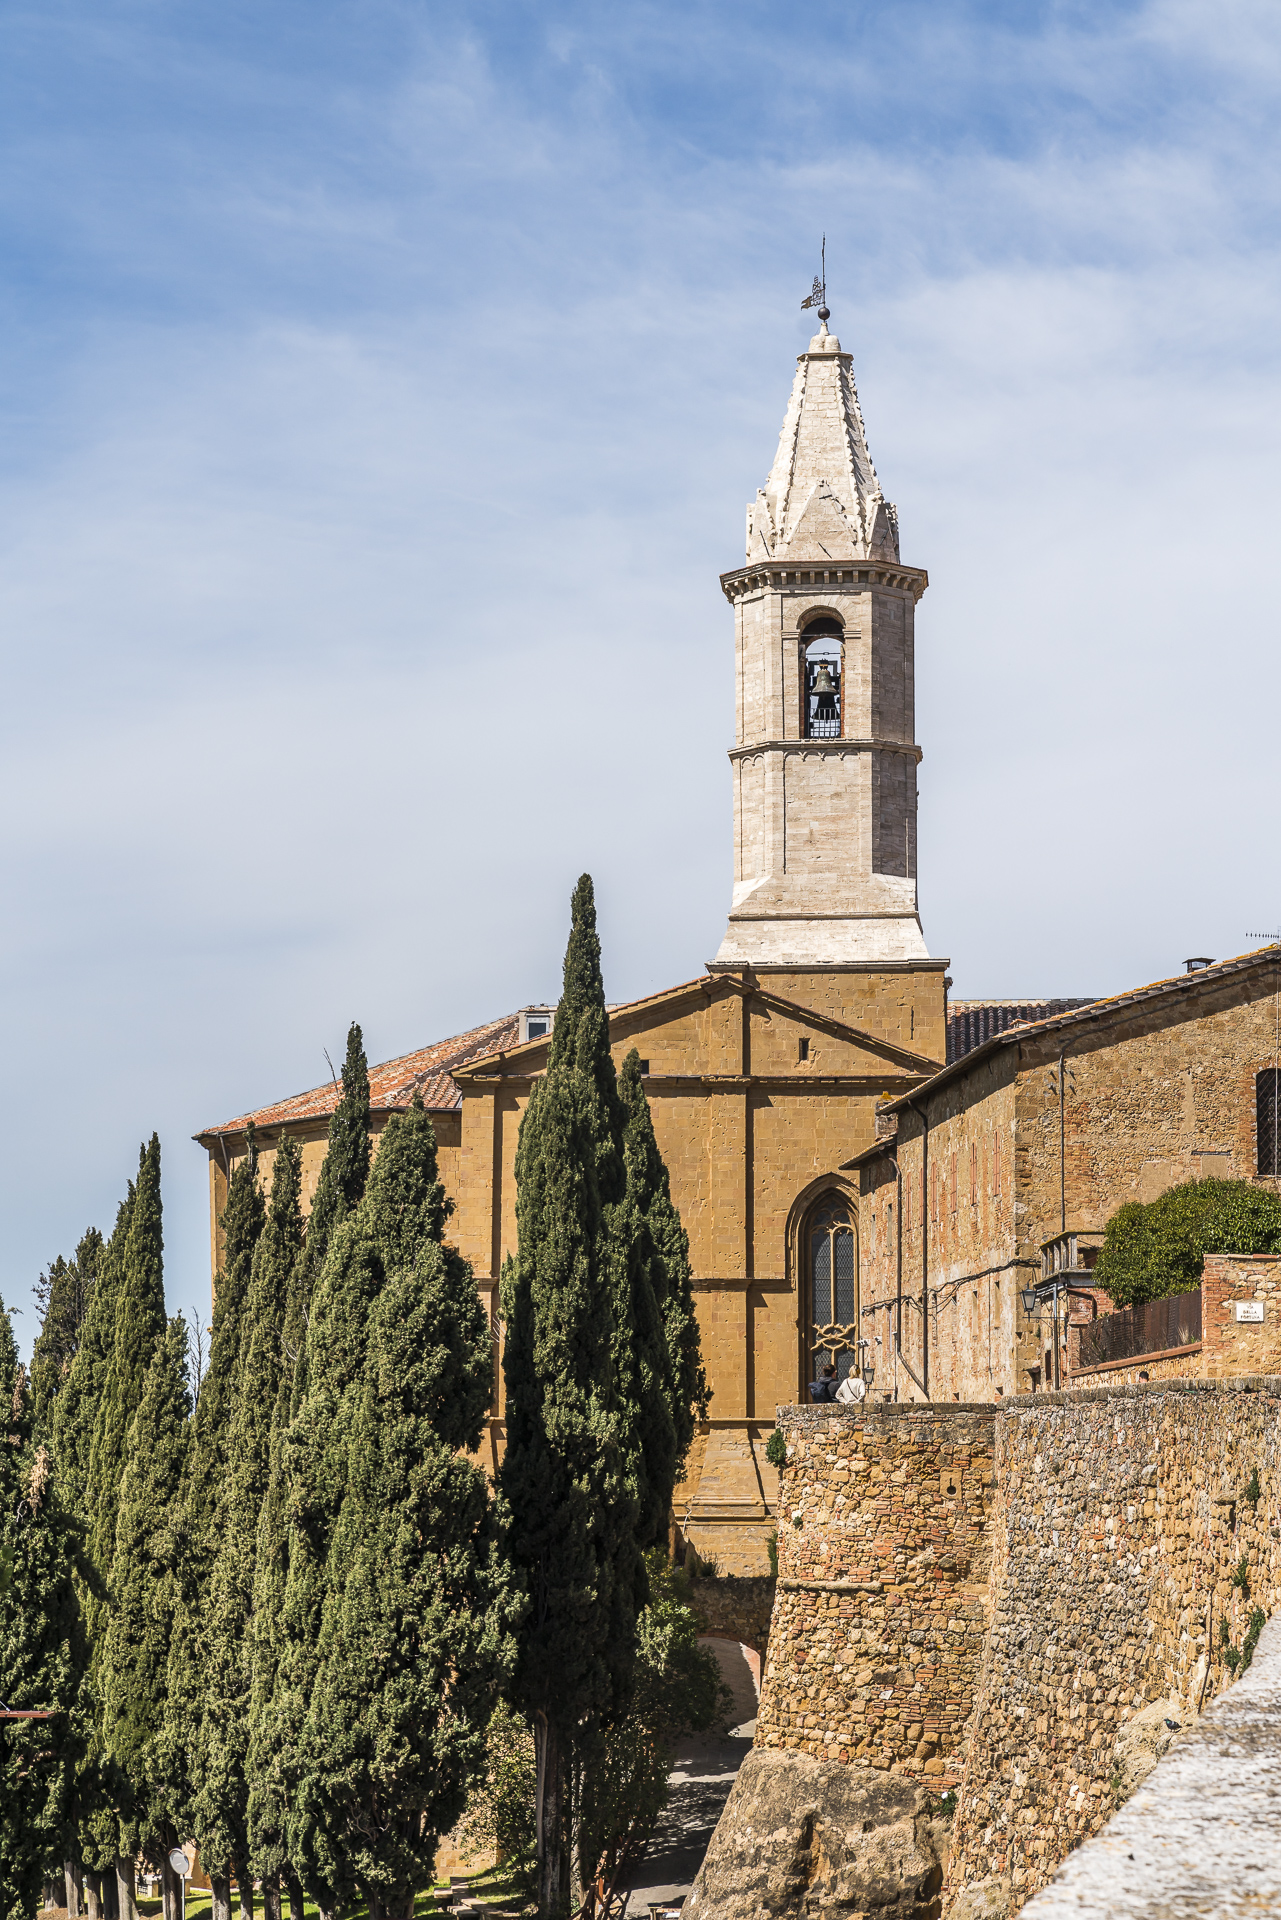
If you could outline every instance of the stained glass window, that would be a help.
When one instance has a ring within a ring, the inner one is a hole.
[[[854,1228],[847,1202],[835,1197],[821,1203],[810,1219],[808,1233],[809,1250],[811,1378],[818,1378],[833,1361],[837,1368],[835,1384],[858,1372],[858,1286]]]

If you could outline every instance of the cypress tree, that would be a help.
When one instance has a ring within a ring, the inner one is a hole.
[[[115,1605],[115,1568],[120,1491],[127,1458],[128,1438],[157,1346],[166,1337],[159,1140],[154,1133],[148,1146],[143,1147],[116,1278],[111,1351],[94,1420],[84,1500],[90,1528],[89,1551],[104,1591]],[[106,1686],[103,1669],[109,1602],[95,1596],[86,1608],[91,1642],[91,1679],[97,1703],[95,1804],[88,1823],[89,1861],[104,1866],[114,1857],[119,1904],[125,1920],[133,1911],[132,1864],[128,1856],[132,1823],[129,1778],[116,1763],[107,1724]]]
[[[21,1370],[7,1312],[0,1302],[0,1698],[13,1708],[52,1711],[51,1720],[0,1722],[0,1914],[23,1920],[37,1909],[43,1875],[63,1857],[69,1841],[75,1770],[85,1748],[82,1686],[87,1654],[74,1574],[83,1533],[64,1505],[48,1448],[34,1433],[34,1404]]]
[[[283,1340],[288,1288],[303,1247],[301,1204],[301,1152],[294,1141],[282,1137],[275,1159],[268,1217],[253,1254],[224,1479],[217,1512],[216,1545],[209,1586],[208,1623],[202,1672],[203,1712],[196,1748],[199,1785],[193,1804],[194,1830],[205,1860],[238,1862],[241,1883],[247,1881],[250,1861],[247,1764],[249,1747],[256,1559],[260,1517],[269,1482],[272,1417],[286,1369]]]
[[[36,1293],[42,1307],[42,1325],[32,1353],[32,1387],[36,1425],[42,1440],[51,1436],[53,1402],[69,1376],[82,1337],[104,1249],[102,1234],[92,1227],[83,1236],[70,1263],[59,1256],[37,1283]]]
[[[326,1557],[320,1644],[304,1732],[301,1801],[320,1878],[346,1898],[363,1891],[373,1916],[410,1920],[416,1891],[430,1880],[437,1841],[463,1810],[468,1781],[482,1763],[497,1679],[510,1661],[508,1577],[499,1557],[487,1481],[464,1454],[477,1449],[493,1386],[492,1338],[469,1264],[441,1242],[449,1206],[437,1174],[436,1142],[430,1121],[417,1096],[408,1113],[388,1120],[364,1200],[332,1248],[323,1286],[331,1299],[345,1296],[344,1272],[356,1274],[355,1297],[373,1290],[360,1392],[345,1437],[344,1495]]]
[[[183,1501],[187,1552],[182,1567],[182,1586],[172,1638],[163,1764],[171,1805],[182,1812],[183,1824],[197,1835],[212,1887],[212,1920],[228,1920],[232,1855],[209,1845],[197,1820],[200,1741],[207,1683],[210,1589],[218,1542],[219,1497],[225,1481],[233,1421],[238,1401],[240,1360],[252,1266],[267,1212],[258,1176],[257,1141],[252,1121],[247,1128],[246,1152],[233,1170],[220,1223],[223,1235],[222,1260],[215,1285],[210,1360],[195,1410]]]
[[[117,1794],[121,1854],[131,1856],[142,1850],[159,1859],[178,1843],[180,1810],[172,1805],[163,1761],[162,1738],[166,1720],[169,1659],[184,1547],[182,1493],[190,1435],[186,1322],[178,1315],[154,1343],[126,1440],[126,1460],[117,1503],[117,1528],[111,1585],[112,1609],[99,1660],[103,1743]],[[137,1271],[149,1283],[153,1276],[150,1254],[158,1229],[152,1225]],[[145,1305],[135,1315],[145,1325]]]
[[[283,1343],[284,1363],[271,1420],[268,1485],[258,1523],[254,1570],[247,1815],[250,1856],[255,1869],[265,1877],[278,1875],[290,1893],[293,1920],[302,1920],[304,1896],[286,1849],[288,1805],[285,1766],[286,1751],[278,1717],[285,1703],[278,1698],[279,1667],[285,1638],[283,1623],[289,1561],[289,1533],[283,1447],[294,1408],[294,1386],[304,1339],[305,1254],[297,1260],[288,1291]]]
[[[150,1144],[141,1150],[138,1178],[123,1252],[115,1309],[112,1349],[101,1400],[96,1412],[90,1455],[86,1503],[91,1525],[91,1553],[103,1577],[109,1579],[115,1552],[119,1488],[125,1462],[127,1437],[157,1344],[165,1332],[160,1146],[154,1132]]]
[[[342,1078],[342,1091],[329,1125],[327,1149],[308,1218],[307,1235],[307,1268],[313,1286],[323,1265],[335,1228],[354,1211],[364,1193],[371,1161],[369,1078],[360,1025],[353,1022],[349,1029]]]
[[[369,1244],[361,1239],[356,1256],[348,1259],[343,1242],[364,1192],[370,1164],[368,1075],[359,1025],[349,1030],[341,1097],[331,1120],[327,1150],[308,1222],[302,1264],[307,1296],[300,1302],[304,1334],[291,1389],[291,1421],[281,1440],[280,1465],[288,1524],[285,1580],[271,1702],[258,1716],[262,1736],[255,1753],[254,1773],[273,1782],[272,1797],[286,1812],[282,1851],[322,1910],[331,1911],[336,1897],[306,1807],[297,1801],[303,1736],[317,1665],[328,1550],[345,1491],[347,1437],[362,1385],[368,1317],[380,1280]]]
[[[238,1390],[238,1374],[253,1261],[266,1218],[266,1203],[258,1177],[257,1131],[248,1123],[245,1152],[232,1173],[222,1218],[223,1256],[215,1285],[209,1363],[195,1412],[186,1499],[193,1550],[201,1559],[204,1586],[216,1547],[216,1518],[226,1467]]]
[[[682,1476],[697,1422],[706,1419],[712,1395],[703,1365],[689,1258],[688,1237],[671,1197],[669,1172],[659,1152],[641,1076],[639,1056],[634,1048],[624,1060],[619,1089],[625,1117],[624,1135],[627,1193],[637,1257],[646,1270],[660,1317],[666,1351],[664,1405],[671,1418],[671,1442],[663,1412],[647,1426],[647,1475],[652,1503],[646,1543],[657,1542],[667,1521],[674,1488]]]
[[[95,1283],[74,1360],[53,1405],[53,1448],[64,1496],[70,1510],[89,1527],[92,1518],[88,1498],[90,1461],[94,1426],[104,1395],[114,1347],[116,1304],[136,1192],[135,1183],[130,1181],[117,1213],[116,1225],[99,1258]]]
[[[131,1180],[117,1213],[115,1227],[102,1252],[78,1350],[65,1381],[53,1404],[53,1457],[66,1508],[79,1523],[86,1548],[77,1577],[92,1673],[97,1647],[96,1625],[101,1619],[106,1590],[102,1572],[87,1552],[94,1517],[90,1501],[90,1467],[95,1426],[106,1392],[114,1349],[116,1314],[137,1187]],[[91,1907],[98,1901],[98,1876],[102,1873],[101,1902],[104,1914],[114,1916],[117,1910],[115,1869],[117,1832],[103,1773],[97,1696],[91,1681],[85,1686],[90,1738],[77,1770],[73,1799],[74,1836],[70,1850],[88,1870]]]
[[[572,923],[547,1072],[534,1088],[522,1123],[516,1159],[518,1252],[505,1266],[502,1289],[506,1328],[507,1446],[501,1471],[509,1552],[528,1582],[530,1604],[519,1637],[515,1694],[534,1722],[540,1780],[539,1905],[545,1916],[565,1912],[570,1858],[567,1771],[579,1730],[606,1722],[625,1705],[634,1658],[636,1609],[645,1587],[636,1534],[638,1511],[633,1417],[620,1418],[615,1363],[626,1277],[618,1217],[625,1201],[622,1110],[612,1063],[591,880],[583,875],[573,895]]]

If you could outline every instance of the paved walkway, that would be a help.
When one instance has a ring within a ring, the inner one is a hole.
[[[633,1875],[627,1910],[628,1916],[646,1916],[650,1902],[682,1897],[689,1893],[741,1763],[753,1744],[758,1695],[757,1682],[743,1648],[733,1642],[709,1638],[699,1642],[714,1652],[734,1698],[730,1727],[725,1735],[689,1735],[674,1756],[668,1805],[644,1860]]]
[[[1213,1920],[1281,1914],[1281,1612],[1264,1627],[1250,1670],[1218,1699],[1159,1763],[1136,1793],[1100,1834],[1069,1857],[1051,1883],[1022,1908],[1026,1920]]]

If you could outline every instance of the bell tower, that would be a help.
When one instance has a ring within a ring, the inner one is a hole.
[[[747,512],[747,564],[721,579],[735,612],[736,740],[730,754],[734,784],[734,885],[728,929],[714,963],[719,967],[899,969],[930,961],[918,917],[916,877],[916,768],[922,754],[914,741],[914,607],[928,585],[925,571],[901,563],[896,510],[883,496],[868,448],[849,355],[827,328],[827,307],[819,307],[820,330],[801,354],[773,468]]]

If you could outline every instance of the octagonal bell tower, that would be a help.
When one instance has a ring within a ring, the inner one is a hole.
[[[916,768],[922,754],[914,741],[914,608],[928,582],[925,571],[901,563],[896,509],[884,498],[869,452],[849,355],[828,329],[824,307],[819,332],[801,355],[772,471],[747,513],[747,565],[721,577],[736,619],[736,741],[730,755],[734,780],[734,890],[728,928],[714,964],[731,967],[907,967],[929,958],[918,916],[916,876]]]

